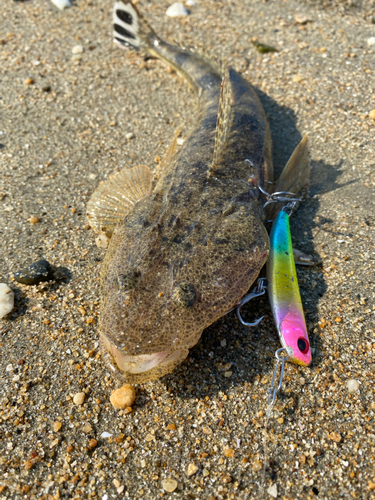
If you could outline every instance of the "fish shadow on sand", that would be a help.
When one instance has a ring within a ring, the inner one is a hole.
[[[177,384],[179,397],[183,399],[198,398],[205,398],[219,392],[226,393],[231,387],[258,384],[267,377],[267,383],[262,388],[267,392],[275,365],[274,353],[281,346],[273,320],[267,294],[250,302],[241,310],[245,320],[252,321],[260,316],[265,316],[260,325],[254,329],[242,326],[233,311],[221,318],[204,331],[201,339],[195,347],[191,349],[188,359],[171,374],[165,376],[160,380],[168,386]],[[319,364],[323,358],[320,329],[318,325],[318,307],[320,298],[325,294],[327,288],[322,270],[322,259],[314,247],[313,229],[325,224],[325,230],[333,222],[327,219],[321,220],[317,215],[320,203],[319,195],[342,187],[338,181],[342,162],[337,165],[330,165],[321,160],[311,160],[310,194],[301,204],[291,218],[291,229],[294,246],[305,253],[312,255],[319,264],[313,267],[297,266],[297,272],[310,340],[313,351],[312,369]],[[267,115],[272,133],[275,178],[276,180],[302,136],[296,127],[297,117],[292,109],[280,105],[267,95],[257,90]],[[289,364],[286,372],[294,380],[303,377],[308,381],[311,376],[311,369]],[[298,393],[289,395],[298,399],[301,388]],[[261,405],[265,405],[266,395]]]

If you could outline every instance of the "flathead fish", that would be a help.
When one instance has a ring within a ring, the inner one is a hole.
[[[161,173],[155,185],[149,169],[145,166],[138,166],[120,172],[98,186],[88,205],[88,214],[91,226],[96,230],[112,234],[108,250],[101,269],[100,339],[103,353],[113,373],[124,381],[141,382],[157,378],[171,371],[187,357],[190,348],[196,344],[204,329],[235,306],[257,277],[269,254],[269,238],[263,223],[262,206],[266,202],[260,188],[271,191],[273,175],[270,131],[263,108],[251,84],[230,67],[224,74],[205,58],[165,42],[154,32],[130,0],[115,2],[114,11],[114,41],[122,47],[131,46],[161,59],[183,76],[198,96],[197,124],[180,152],[176,152],[177,131],[163,159]],[[306,140],[299,146],[274,188],[296,192],[307,182],[309,171]]]

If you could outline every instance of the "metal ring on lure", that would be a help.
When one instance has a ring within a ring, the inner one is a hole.
[[[259,185],[259,189],[263,195],[265,195],[267,199],[267,201],[263,206],[263,211],[269,204],[273,203],[286,202],[292,202],[296,203],[297,202],[302,200],[298,198],[285,197],[288,196],[295,196],[295,193],[288,192],[284,191],[276,192],[271,194],[266,191],[261,187]]]
[[[254,298],[260,296],[264,294],[266,289],[266,278],[259,278],[256,286],[252,292],[241,299],[241,301],[237,304],[236,309],[237,314],[238,318],[243,325],[253,327],[257,326],[264,317],[264,315],[253,323],[245,322],[240,314],[240,310],[242,306]]]

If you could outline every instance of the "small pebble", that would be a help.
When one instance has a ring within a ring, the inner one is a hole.
[[[108,248],[110,238],[104,233],[100,233],[95,240],[95,242],[98,248],[104,249]]]
[[[24,86],[28,86],[34,84],[35,82],[35,80],[31,78],[28,78],[24,80]]]
[[[88,445],[90,448],[94,448],[96,447],[98,443],[96,439],[90,439]]]
[[[109,438],[113,436],[114,435],[108,432],[104,431],[101,435],[102,438]]]
[[[11,312],[14,306],[14,293],[8,285],[4,283],[0,283],[0,318],[2,318]]]
[[[80,393],[76,393],[73,398],[73,402],[77,405],[82,405],[85,399],[85,393],[83,392],[78,392]]]
[[[373,47],[371,46],[375,46],[375,37],[371,37],[367,39],[367,42],[368,46]]]
[[[261,470],[262,466],[261,462],[259,460],[255,460],[252,465],[252,469],[255,471],[257,471]]]
[[[119,409],[124,409],[131,406],[135,400],[136,394],[135,390],[133,386],[129,384],[126,384],[121,387],[113,392],[110,397],[110,401],[114,408]]]
[[[233,449],[228,448],[224,450],[224,455],[229,458],[234,456],[235,454],[235,450]]]
[[[193,0],[186,0],[185,5],[188,7],[194,7],[196,4],[197,3]]]
[[[68,0],[51,0],[52,2],[58,9],[63,10],[66,8],[72,7],[70,6],[72,5],[71,2]]]
[[[53,279],[53,274],[49,262],[43,259],[34,263],[29,266],[22,269],[14,274],[14,278],[17,282],[28,285],[34,285],[38,284],[43,281],[47,281]]]
[[[166,479],[161,482],[163,489],[168,492],[171,493],[176,490],[178,484],[176,480],[169,478]]]
[[[295,83],[299,83],[304,80],[304,77],[302,75],[298,74],[297,74],[292,77],[292,81]]]
[[[306,16],[303,14],[296,13],[295,18],[296,23],[301,24],[305,24],[312,21],[310,19]]]
[[[122,485],[121,484],[119,480],[115,478],[113,481],[114,486],[117,488],[118,488]]]
[[[134,134],[131,132],[130,132],[126,134],[125,137],[127,140],[130,140],[134,138]]]
[[[62,423],[58,421],[57,421],[53,423],[53,428],[54,432],[58,432],[61,428],[62,427]]]
[[[269,487],[267,491],[269,495],[273,497],[273,498],[277,498],[277,487],[276,483]]]
[[[231,476],[227,474],[223,474],[221,478],[221,480],[223,484],[227,484],[231,482],[232,482],[232,478]]]
[[[33,224],[39,223],[40,220],[39,217],[35,216],[31,216],[29,219],[29,221],[32,225]]]
[[[79,54],[83,53],[83,47],[81,45],[77,45],[72,48],[72,53],[75,54]]]
[[[155,435],[151,434],[147,433],[149,434],[146,434],[145,439],[145,441],[150,442],[154,440],[155,439]]]
[[[198,467],[193,463],[192,463],[188,465],[187,471],[186,473],[189,477],[193,475],[198,471]]]
[[[358,381],[354,379],[351,379],[346,382],[347,387],[348,391],[352,393],[357,392],[359,389],[360,385]]]
[[[374,109],[369,112],[369,116],[370,118],[375,120],[375,109]]]
[[[328,436],[329,439],[337,443],[338,443],[342,440],[342,436],[339,433],[335,432],[331,432]]]
[[[166,14],[169,17],[176,17],[185,16],[189,14],[188,10],[186,8],[183,4],[179,2],[175,2],[167,9]]]

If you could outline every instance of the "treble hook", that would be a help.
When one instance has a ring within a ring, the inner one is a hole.
[[[253,291],[249,294],[241,299],[241,301],[237,304],[236,309],[237,314],[238,318],[243,325],[253,327],[257,326],[263,318],[264,316],[252,323],[248,323],[243,320],[240,313],[240,310],[242,306],[254,298],[260,296],[264,294],[266,289],[266,278],[261,278],[257,280],[257,284]]]
[[[272,379],[271,386],[268,391],[269,392],[268,405],[271,406],[273,405],[276,399],[277,393],[280,389],[282,384],[284,371],[284,366],[286,361],[292,353],[290,347],[284,348],[284,347],[279,349],[275,352],[275,356],[277,360],[276,366],[273,375]],[[281,361],[280,381],[278,385],[279,386],[275,387],[275,381],[278,368]],[[286,356],[281,357],[282,352],[286,354]]]
[[[260,189],[261,193],[265,195],[267,199],[266,203],[263,206],[263,211],[269,204],[273,203],[286,202],[297,202],[302,200],[298,198],[285,197],[288,196],[295,196],[295,194],[290,192],[283,191],[277,192],[270,194],[261,187],[259,185],[259,191]]]

